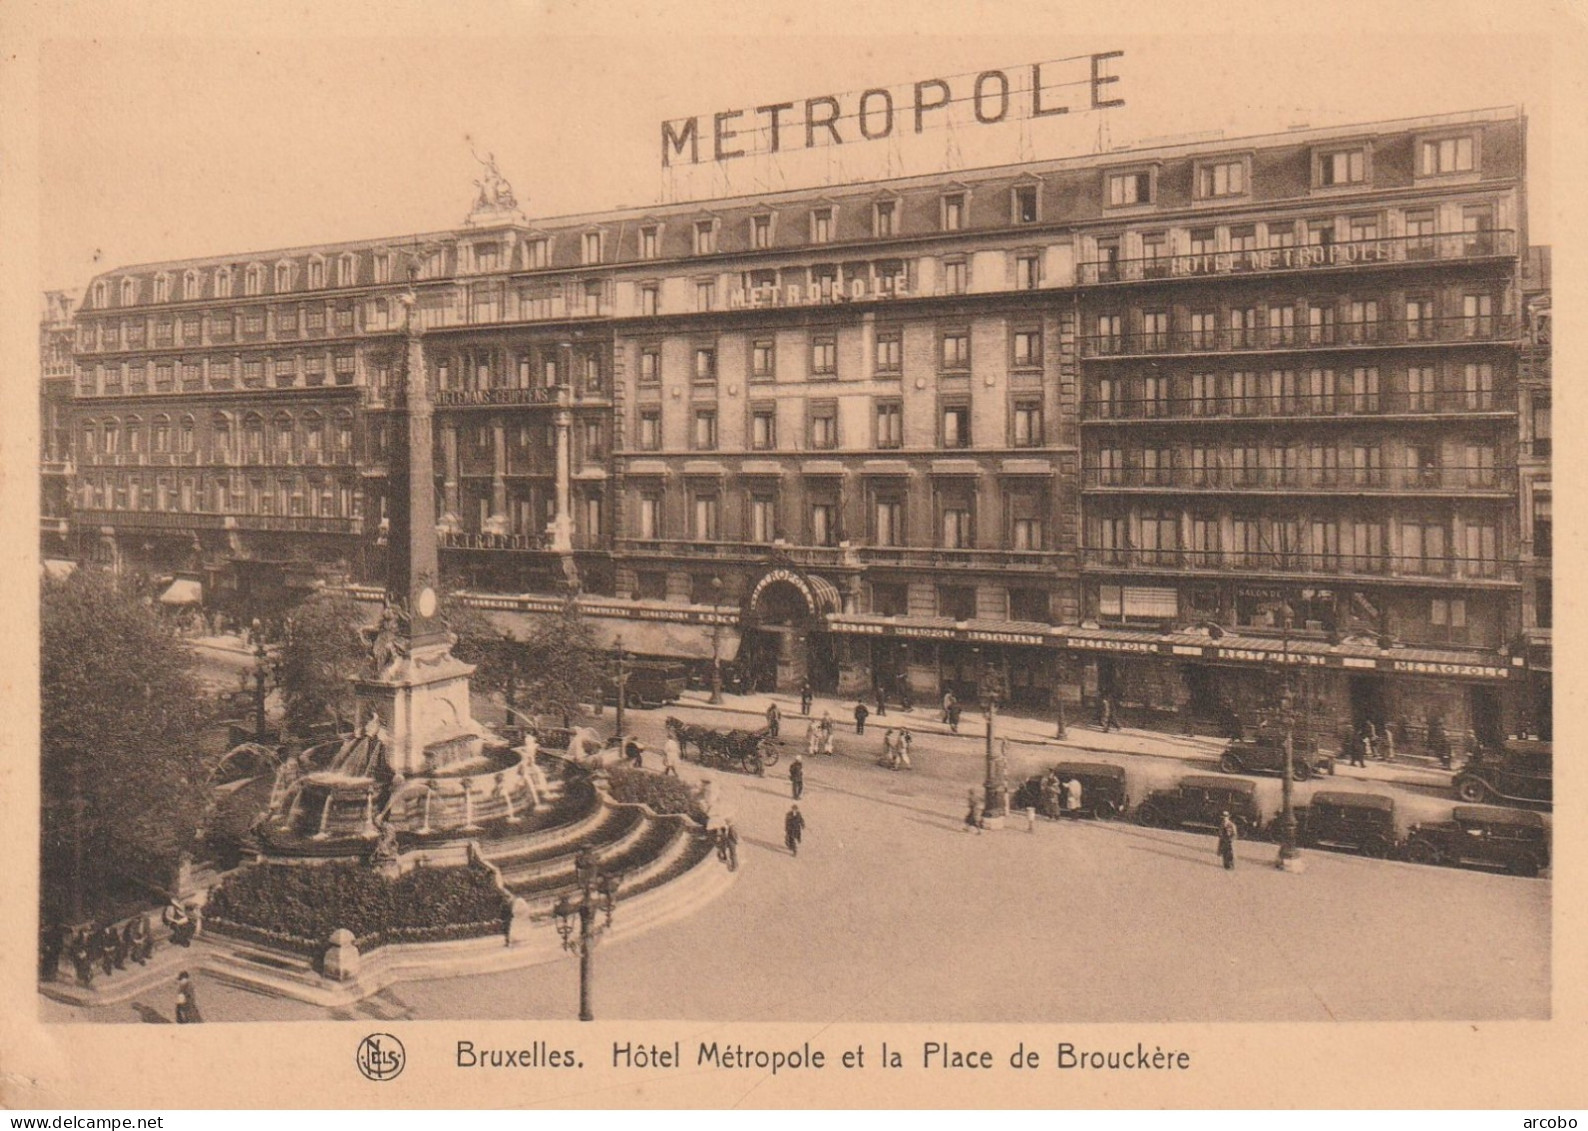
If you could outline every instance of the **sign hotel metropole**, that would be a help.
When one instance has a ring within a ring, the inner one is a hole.
[[[1071,113],[1071,98],[1060,89],[1079,87],[1084,91],[1081,111],[1124,106],[1124,98],[1106,97],[1119,76],[1108,73],[1110,60],[1123,56],[1123,51],[1109,51],[1015,68],[986,70],[972,76],[926,79],[895,88],[877,87],[862,91],[849,106],[839,95],[818,95],[804,100],[715,112],[704,126],[700,115],[664,121],[661,125],[661,160],[664,168],[687,156],[688,164],[700,164],[703,141],[709,144],[707,159],[720,163],[735,158],[776,154],[787,149],[883,140],[912,126],[915,135],[944,121],[945,112],[952,114],[954,105],[968,103],[976,124],[992,125],[1011,120],[1033,120]]]

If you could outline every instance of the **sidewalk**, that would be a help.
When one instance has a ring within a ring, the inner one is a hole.
[[[1079,754],[1140,755],[1198,763],[1215,763],[1230,741],[1222,737],[1176,734],[1133,728],[1104,732],[1090,721],[1066,722],[1066,738],[1058,739],[1056,719],[1001,712],[997,716],[996,735],[1013,743],[1052,749],[1056,755]],[[963,709],[957,735],[942,721],[936,706],[918,705],[907,713],[893,706],[882,717],[873,711],[867,719],[868,733],[904,725],[917,735],[963,739],[967,753],[982,754],[986,726],[985,713]],[[757,723],[728,723],[748,729],[764,725],[767,706],[776,701],[782,714],[784,734],[802,734],[806,717],[799,713],[799,696],[779,693],[739,695],[725,693],[722,705],[710,705],[708,691],[686,691],[674,707],[757,718]],[[1402,759],[1389,765],[1379,762],[1352,769],[1346,780],[1373,780],[1425,786],[1448,786],[1452,772]],[[837,729],[852,731],[854,700],[815,696],[810,718],[819,719],[824,711],[830,713]],[[1336,764],[1345,770],[1343,757]]]

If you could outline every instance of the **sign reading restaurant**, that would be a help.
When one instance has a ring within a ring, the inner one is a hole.
[[[664,168],[687,156],[688,164],[700,164],[704,148],[707,159],[719,163],[736,158],[777,154],[783,150],[882,140],[912,129],[915,134],[951,120],[955,105],[968,105],[972,120],[980,126],[1124,106],[1125,101],[1108,88],[1120,79],[1110,72],[1109,61],[1121,57],[1124,51],[1111,51],[951,78],[931,78],[896,87],[876,87],[863,90],[846,105],[843,95],[828,95],[713,113],[703,125],[702,115],[664,121],[661,125],[661,158]],[[1080,88],[1081,99],[1066,91]]]

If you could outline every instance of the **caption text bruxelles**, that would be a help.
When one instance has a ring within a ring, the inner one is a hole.
[[[1192,1053],[1144,1043],[1092,1048],[1065,1042],[1040,1046],[1023,1042],[998,1049],[963,1046],[944,1041],[927,1041],[902,1047],[885,1041],[874,1044],[863,1043],[832,1050],[812,1047],[810,1042],[779,1048],[763,1048],[735,1042],[699,1041],[692,1062],[686,1061],[682,1042],[616,1042],[612,1042],[611,1068],[643,1070],[693,1068],[748,1069],[773,1073],[815,1071],[836,1067],[844,1069],[900,1069],[988,1071],[998,1069],[1029,1070],[1047,1068],[1066,1070],[1182,1071],[1191,1069]],[[460,1068],[583,1068],[586,1060],[573,1049],[550,1050],[542,1040],[521,1048],[484,1047],[472,1041],[457,1041],[455,1064]]]

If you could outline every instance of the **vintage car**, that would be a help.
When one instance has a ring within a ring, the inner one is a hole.
[[[1135,816],[1139,824],[1150,826],[1216,829],[1223,812],[1228,811],[1243,837],[1253,837],[1262,831],[1263,821],[1256,794],[1257,782],[1200,775],[1183,777],[1174,787],[1153,792],[1136,807]]]
[[[1051,792],[1045,798],[1043,784],[1050,773],[1056,775],[1059,780],[1075,780],[1081,783],[1081,806],[1079,812],[1100,819],[1109,819],[1124,814],[1129,806],[1124,767],[1108,763],[1065,762],[1054,765],[1048,772],[1027,779],[1015,794],[1011,803],[1015,809],[1033,808],[1047,816],[1060,816],[1054,809]]]
[[[677,701],[689,684],[689,674],[685,665],[677,662],[639,660],[627,665],[624,678],[625,690],[624,705],[630,708],[648,708],[666,705]],[[605,702],[615,705],[618,695],[614,673],[609,672],[604,690]]]
[[[1454,777],[1453,785],[1457,798],[1468,803],[1500,801],[1550,807],[1552,803],[1552,743],[1528,740],[1509,740],[1500,751],[1477,751]]]
[[[1395,802],[1390,796],[1356,792],[1317,791],[1313,794],[1306,806],[1297,810],[1299,840],[1303,845],[1352,850],[1377,859],[1398,854],[1400,842],[1395,819]]]
[[[1220,769],[1227,773],[1283,773],[1285,761],[1284,735],[1280,732],[1262,731],[1252,737],[1234,740],[1220,758]],[[1303,781],[1317,774],[1333,774],[1336,770],[1334,756],[1319,749],[1312,739],[1297,735],[1292,742],[1292,780]]]
[[[1455,806],[1448,821],[1418,823],[1411,827],[1406,844],[1406,856],[1417,863],[1472,864],[1503,869],[1517,875],[1534,876],[1550,863],[1550,830],[1544,817],[1537,813],[1493,806]]]

